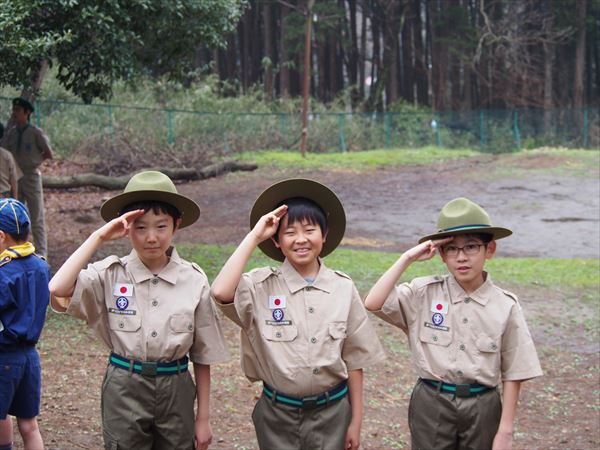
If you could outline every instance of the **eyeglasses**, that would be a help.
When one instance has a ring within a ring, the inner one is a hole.
[[[450,257],[454,257],[458,256],[458,255],[461,250],[467,255],[475,255],[479,253],[480,247],[485,246],[485,244],[467,244],[466,246],[460,247],[452,245],[448,245],[443,247],[443,251],[446,255]]]

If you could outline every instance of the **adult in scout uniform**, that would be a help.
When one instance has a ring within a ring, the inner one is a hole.
[[[105,448],[150,449],[192,449],[196,440],[196,448],[207,448],[212,438],[209,415],[210,365],[228,360],[228,351],[223,339],[216,311],[211,300],[206,276],[198,265],[183,260],[171,244],[176,230],[190,225],[196,221],[200,212],[195,202],[178,193],[172,181],[161,172],[149,171],[132,176],[123,193],[110,199],[101,206],[100,214],[108,223],[96,231],[73,253],[50,282],[51,302],[55,309],[85,320],[112,352],[102,390],[102,417]],[[112,256],[83,268],[99,247],[107,241],[126,236],[131,240],[133,251],[125,257]],[[194,366],[196,387],[188,371],[188,355]],[[194,422],[194,397],[198,398],[198,411]]]
[[[13,155],[23,175],[19,180],[18,185],[20,200],[26,203],[31,216],[31,227],[34,244],[38,253],[47,256],[47,241],[45,227],[42,178],[39,168],[43,161],[53,157],[52,151],[47,135],[39,128],[30,124],[30,117],[34,109],[33,105],[25,99],[19,97],[12,100],[12,113],[11,120],[13,124],[6,132],[1,142],[1,146],[9,150]]]
[[[332,252],[341,241],[345,228],[345,212],[337,196],[324,185],[308,179],[291,179],[274,184],[261,194],[252,208],[250,219],[251,230],[226,263],[213,283],[211,293],[224,314],[241,327],[241,364],[245,374],[251,381],[263,381],[263,392],[252,414],[260,449],[326,449],[359,448],[363,410],[362,387],[363,368],[381,361],[385,356],[352,280],[345,274],[326,267],[321,258]],[[257,245],[267,256],[283,264],[277,267],[265,267],[243,274],[244,267]]]
[[[365,299],[366,307],[384,320],[399,327],[408,335],[414,367],[419,378],[412,395],[409,407],[409,422],[413,449],[508,449],[512,447],[513,424],[522,381],[543,375],[540,364],[518,300],[515,295],[496,286],[484,268],[485,261],[493,257],[496,249],[496,241],[513,233],[505,228],[493,226],[488,215],[480,206],[465,198],[451,200],[442,208],[438,222],[438,232],[420,238],[420,244],[404,253],[390,269],[379,279]],[[394,286],[411,262],[431,259],[437,250],[450,273],[446,275],[417,278],[410,282]],[[502,401],[496,388],[502,382]]]
[[[17,198],[18,194],[18,180],[22,175],[15,162],[11,153],[0,146],[0,198]],[[0,142],[4,133],[4,127],[0,122]]]

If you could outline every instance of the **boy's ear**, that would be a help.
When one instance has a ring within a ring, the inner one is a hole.
[[[496,241],[491,241],[487,244],[486,249],[486,259],[492,259],[496,251]]]
[[[174,233],[179,229],[182,219],[183,218],[178,218],[175,222],[174,227],[173,233],[174,231]]]

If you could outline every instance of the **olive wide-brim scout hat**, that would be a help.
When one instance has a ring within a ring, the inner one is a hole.
[[[101,206],[100,213],[103,219],[107,222],[119,216],[124,208],[128,205],[143,201],[160,201],[171,205],[178,209],[182,216],[179,228],[183,228],[192,224],[197,220],[200,214],[200,208],[194,201],[178,193],[173,181],[166,175],[157,171],[145,171],[132,176],[122,193],[113,197],[108,200]]]
[[[492,235],[494,240],[500,239],[511,235],[512,231],[506,228],[493,226],[489,216],[482,207],[468,199],[464,198],[457,198],[447,203],[442,209],[437,222],[438,232],[423,237],[418,241],[421,243],[430,240],[440,239],[460,234],[475,233],[483,233]]]
[[[26,99],[21,97],[17,97],[12,100],[12,105],[15,106],[19,106],[30,112],[34,112],[34,108],[32,104]]]
[[[324,257],[331,253],[340,243],[345,233],[346,219],[345,212],[341,202],[335,193],[325,185],[309,179],[295,178],[278,182],[269,187],[258,197],[253,206],[250,215],[250,228],[252,229],[262,216],[272,211],[286,200],[299,197],[308,199],[314,202],[322,209],[326,216],[328,231],[320,256]],[[272,259],[283,262],[285,258],[280,249],[276,247],[272,239],[268,239],[259,244],[260,250]]]

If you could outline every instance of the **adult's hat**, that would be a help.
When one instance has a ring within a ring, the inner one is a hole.
[[[145,171],[132,176],[122,193],[113,197],[108,200],[101,206],[100,213],[103,219],[107,222],[119,216],[124,208],[128,205],[139,202],[148,201],[160,201],[171,205],[178,209],[182,216],[179,228],[183,228],[194,223],[198,218],[200,214],[199,206],[192,200],[178,193],[174,184],[168,176],[158,171]]]
[[[279,205],[292,198],[306,198],[317,204],[323,211],[326,217],[328,230],[326,240],[323,246],[320,256],[323,257],[328,255],[338,246],[344,235],[346,222],[345,211],[337,195],[325,185],[309,179],[296,178],[281,181],[269,187],[258,197],[253,206],[250,215],[250,228],[252,229],[262,216],[274,210]],[[285,258],[280,249],[276,247],[270,238],[259,244],[260,250],[272,259],[282,262]]]
[[[506,228],[493,226],[489,216],[482,207],[468,199],[464,198],[457,198],[447,203],[442,209],[437,222],[438,232],[422,237],[419,241],[419,243],[429,240],[441,239],[447,237],[462,234],[483,233],[492,235],[494,240],[500,239],[511,235],[512,231]]]
[[[12,100],[12,105],[15,106],[19,106],[31,112],[34,112],[34,108],[32,104],[27,100],[21,97],[17,97]]]
[[[20,235],[24,231],[30,226],[30,219],[28,211],[24,204],[13,198],[0,199],[0,230],[8,233]]]

